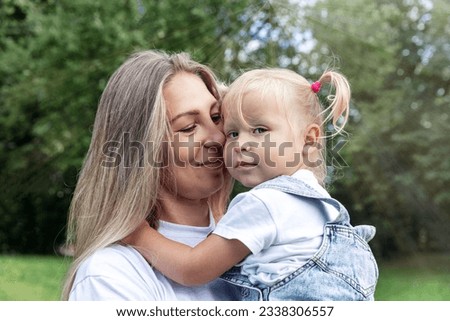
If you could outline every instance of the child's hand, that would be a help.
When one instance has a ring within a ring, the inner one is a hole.
[[[144,246],[145,242],[145,241],[151,234],[155,232],[155,230],[151,228],[146,220],[145,220],[136,228],[137,229],[124,238],[123,237],[122,242],[128,245],[135,246]]]

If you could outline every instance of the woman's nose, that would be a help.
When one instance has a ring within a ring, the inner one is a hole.
[[[223,133],[222,126],[213,123],[212,125],[208,126],[207,131],[207,136],[205,140],[205,147],[219,145],[223,147],[225,143],[225,134]]]

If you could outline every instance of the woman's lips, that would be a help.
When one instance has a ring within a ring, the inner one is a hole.
[[[222,167],[223,163],[223,159],[221,158],[216,158],[210,161],[198,162],[194,162],[194,166],[199,167],[213,168],[217,168]]]
[[[241,161],[237,163],[236,168],[252,168],[256,166],[256,164],[248,162]]]

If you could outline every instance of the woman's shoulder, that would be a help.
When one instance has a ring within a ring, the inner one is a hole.
[[[152,268],[145,260],[134,248],[116,244],[96,251],[82,262],[77,271],[71,294],[71,299],[78,300],[109,300],[113,299],[132,300],[154,300],[163,299],[168,295],[170,296],[173,292],[166,279]]]
[[[97,250],[83,261],[78,269],[78,273],[82,272],[88,275],[102,275],[106,273],[116,272],[120,270],[126,270],[131,266],[145,264],[145,259],[134,249],[132,247],[115,244],[104,248]]]

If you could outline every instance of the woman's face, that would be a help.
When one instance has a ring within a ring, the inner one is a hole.
[[[185,72],[180,72],[174,76],[164,88],[163,93],[168,112],[169,121],[173,132],[173,136],[170,143],[170,147],[173,152],[169,164],[170,169],[173,174],[170,181],[174,183],[177,196],[192,200],[198,200],[207,198],[221,188],[224,183],[222,149],[225,139],[219,104],[215,97],[210,93],[202,80],[196,75]]]

